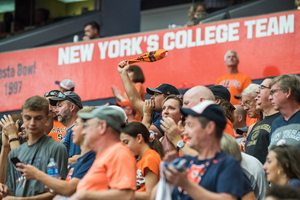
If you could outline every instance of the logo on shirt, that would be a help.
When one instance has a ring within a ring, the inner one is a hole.
[[[140,189],[142,184],[145,184],[145,179],[142,174],[142,172],[139,168],[137,171],[136,181],[137,189],[137,190]]]
[[[225,87],[229,90],[231,86],[234,86],[239,89],[241,84],[239,81],[235,80],[224,80],[218,85],[223,85]]]

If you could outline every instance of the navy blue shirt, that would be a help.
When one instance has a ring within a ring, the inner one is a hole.
[[[74,132],[70,129],[72,129],[74,125],[72,126],[67,130],[65,135],[61,142],[63,144],[66,146],[69,156],[70,157],[74,155],[80,155],[81,153],[80,145],[75,145],[73,142],[72,133]]]
[[[182,158],[186,159],[189,164],[187,169],[188,173],[188,178],[199,185],[208,190],[215,193],[226,193],[241,198],[244,192],[243,186],[244,176],[239,162],[232,157],[227,155],[222,150],[221,153],[216,153],[214,159],[198,160],[198,157],[184,156]],[[172,191],[172,199],[191,200],[193,199],[184,191],[183,192],[181,188],[177,187]]]
[[[158,113],[156,112],[152,112],[151,117],[151,124],[152,122],[154,126],[159,130],[162,135],[163,136],[164,136],[164,132],[161,128],[160,126],[161,124],[160,120],[162,120],[162,116]]]
[[[82,179],[84,175],[85,175],[92,165],[95,159],[96,154],[94,151],[90,151],[88,152],[79,158],[78,157],[77,163],[74,164],[69,167],[69,171],[68,175],[67,180],[74,178]]]

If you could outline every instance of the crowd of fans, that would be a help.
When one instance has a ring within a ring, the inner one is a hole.
[[[112,90],[117,100],[117,105],[104,105],[96,107],[83,107],[80,96],[74,92],[76,84],[69,79],[58,82],[59,90],[53,90],[45,93],[44,97],[34,96],[27,99],[22,106],[22,116],[18,119],[9,115],[2,118],[0,122],[2,129],[2,143],[0,157],[0,198],[7,199],[121,199],[265,199],[299,199],[300,185],[300,79],[297,75],[285,74],[275,77],[266,77],[260,85],[251,83],[251,79],[238,70],[239,57],[235,51],[229,50],[225,55],[224,60],[229,73],[218,78],[214,86],[207,87],[199,85],[191,88],[183,95],[172,85],[163,83],[156,88],[146,88],[146,92],[153,96],[145,101],[144,74],[139,66],[131,66],[125,61],[119,62],[118,69],[126,94],[122,94],[118,88],[113,86]],[[47,175],[47,165],[52,157],[58,165],[60,179]]]

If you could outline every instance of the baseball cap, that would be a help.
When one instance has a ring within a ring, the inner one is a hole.
[[[230,103],[231,95],[228,89],[225,87],[221,85],[213,85],[215,86],[210,86],[208,87],[212,92],[215,96],[218,96],[228,101],[229,102],[231,107],[235,110],[235,107]]]
[[[129,107],[135,112],[136,112],[135,108],[134,108],[128,99],[125,101],[117,102],[117,105],[121,107]]]
[[[122,112],[122,111],[110,106],[101,106],[88,113],[78,113],[78,116],[83,119],[88,120],[86,119],[97,118],[103,120],[105,120],[107,123],[108,124],[120,133],[125,125],[125,118],[123,113]]]
[[[52,98],[48,99],[50,100],[50,105],[55,106],[56,106],[57,101],[60,101],[67,100],[73,103],[79,107],[81,109],[83,108],[82,103],[80,96],[72,91],[68,91],[64,93],[59,92],[57,96],[57,97]]]
[[[227,120],[224,113],[222,109],[219,105],[215,104],[215,102],[210,100],[204,100],[197,105],[191,108],[185,108],[181,107],[180,109],[182,114],[187,115],[185,116],[190,115],[199,117],[201,116],[205,117],[210,120],[213,121],[219,126],[224,130],[227,123]]]
[[[55,84],[56,84],[63,88],[67,90],[69,90],[75,87],[75,85],[73,81],[74,80],[69,79],[65,79],[61,81],[62,82],[56,81]]]
[[[168,84],[164,84],[166,83],[160,85],[156,88],[151,88],[147,87],[146,90],[148,94],[153,95],[155,94],[153,93],[159,93],[167,95],[167,96],[171,94],[179,95],[180,93],[177,89],[177,88],[172,85]]]
[[[243,135],[244,132],[248,132],[249,125],[248,127],[248,125],[242,128],[238,128],[236,129],[236,133],[240,135]]]

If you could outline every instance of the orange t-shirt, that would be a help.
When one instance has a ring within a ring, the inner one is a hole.
[[[235,74],[227,74],[223,76],[218,78],[215,83],[215,85],[222,85],[228,89],[231,95],[231,97],[230,101],[232,105],[238,105],[238,104],[240,100],[235,98],[234,95],[240,95],[246,87],[247,88],[251,83],[251,78],[246,75],[242,73],[239,72]]]
[[[145,192],[146,191],[145,180],[145,169],[147,169],[147,168],[158,176],[158,180],[157,180],[158,182],[160,177],[159,170],[159,165],[161,161],[161,159],[159,155],[156,151],[149,148],[150,149],[147,149],[142,158],[142,159],[137,162],[136,181],[137,191],[141,192]]]
[[[57,120],[53,120],[53,127],[51,131],[48,135],[52,137],[55,140],[59,142],[61,142],[61,141],[63,138],[66,132],[66,127],[58,121]]]
[[[252,118],[248,117],[248,114],[247,117],[246,123],[249,127],[250,126],[255,123],[259,122],[259,118]],[[248,118],[249,118],[249,119],[248,120]]]
[[[96,158],[93,164],[87,173],[80,181],[77,186],[77,192],[84,191],[98,191],[112,189],[127,189],[136,190],[136,161],[133,155],[127,147],[122,143],[118,142],[104,151],[96,155]]]
[[[227,124],[223,132],[228,134],[232,136],[232,137],[236,139],[236,137],[233,130],[233,125],[231,121],[227,118]]]

